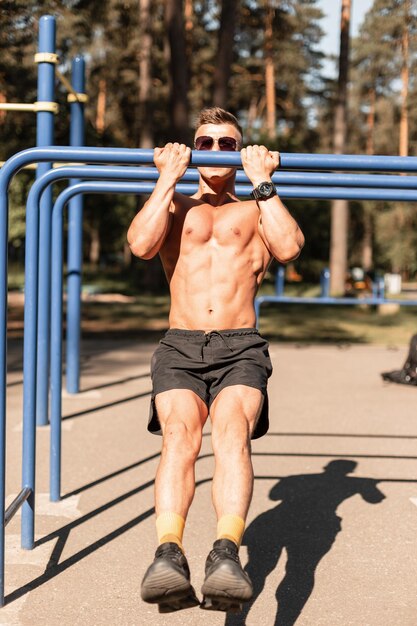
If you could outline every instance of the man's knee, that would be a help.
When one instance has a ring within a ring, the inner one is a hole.
[[[202,428],[200,424],[191,425],[182,420],[175,419],[168,419],[163,427],[163,448],[166,453],[180,454],[183,459],[194,460],[197,458],[201,447],[202,437]]]
[[[234,415],[225,420],[214,420],[212,426],[212,441],[213,451],[215,455],[223,454],[233,454],[246,453],[250,448],[251,425],[245,415]]]

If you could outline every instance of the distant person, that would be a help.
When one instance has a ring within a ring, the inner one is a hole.
[[[383,380],[400,384],[411,385],[417,386],[417,333],[410,338],[409,351],[405,362],[401,370],[395,370],[388,372],[381,373]]]
[[[154,150],[154,160],[160,175],[151,196],[133,220],[128,232],[128,241],[134,255],[149,260],[159,252],[170,288],[171,302],[168,330],[152,358],[151,371],[153,386],[149,431],[163,435],[161,459],[156,475],[155,490],[156,525],[159,544],[154,560],[144,576],[141,592],[145,601],[158,604],[160,612],[169,612],[200,605],[190,581],[190,574],[182,543],[185,522],[195,491],[194,467],[201,447],[203,427],[210,413],[215,464],[213,483],[213,502],[217,517],[217,539],[207,559],[202,608],[225,611],[239,610],[241,603],[252,598],[253,588],[249,577],[242,569],[238,555],[253,490],[253,475],[250,440],[264,435],[268,428],[267,380],[272,371],[267,344],[255,327],[254,299],[272,258],[284,263],[297,258],[305,240],[300,229],[278,196],[271,177],[279,162],[279,154],[257,145],[242,149],[242,131],[234,115],[218,107],[202,110],[196,125],[194,143],[197,150],[240,151],[244,170],[253,186],[252,200],[240,201],[235,194],[235,167],[199,167],[199,189],[191,198],[176,192],[175,187],[190,163],[191,148],[173,142]]]

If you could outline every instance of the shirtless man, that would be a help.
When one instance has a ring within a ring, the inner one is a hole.
[[[196,126],[195,145],[196,150],[241,150],[242,165],[254,188],[256,200],[240,201],[234,193],[236,167],[200,167],[199,189],[193,197],[187,197],[175,191],[176,184],[183,176],[190,162],[191,149],[175,142],[154,150],[154,160],[160,175],[151,196],[133,220],[128,232],[128,241],[134,255],[148,260],[159,252],[170,287],[171,301],[169,329],[154,354],[151,367],[153,387],[149,430],[163,435],[162,452],[155,483],[156,524],[159,543],[154,560],[144,576],[141,591],[143,600],[158,604],[161,613],[200,605],[191,583],[188,564],[183,552],[182,537],[186,518],[195,490],[194,466],[200,450],[204,424],[210,414],[215,465],[212,488],[212,497],[217,519],[217,538],[206,562],[202,608],[226,611],[240,610],[242,602],[250,599],[253,591],[251,581],[240,565],[238,554],[253,488],[250,439],[264,435],[268,428],[266,384],[272,370],[267,343],[255,328],[254,299],[272,257],[284,263],[297,258],[305,241],[297,224],[279,198],[270,178],[279,163],[279,154],[261,146],[242,148],[242,131],[235,117],[221,108],[202,110]]]

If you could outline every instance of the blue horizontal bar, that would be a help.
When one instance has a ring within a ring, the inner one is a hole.
[[[337,199],[360,200],[397,201],[417,201],[417,189],[404,189],[386,188],[382,185],[377,185],[375,179],[389,179],[389,176],[362,176],[371,180],[374,187],[370,188],[362,187],[342,187],[329,185],[321,187],[317,184],[311,186],[305,185],[278,185],[278,193],[282,199],[321,199],[326,200]],[[50,171],[37,181],[31,191],[30,196],[40,194],[46,185],[62,178],[86,178],[112,180],[141,180],[145,178],[155,181],[159,175],[157,168],[139,167],[94,166],[84,166],[64,166]],[[177,191],[191,195],[197,192],[198,188],[197,184],[178,183],[176,187]],[[252,185],[236,184],[236,195],[243,197],[248,197],[252,189]],[[187,181],[197,180],[198,175],[195,170],[188,170],[182,180]],[[155,182],[148,182],[146,187],[142,187],[135,193],[152,193]],[[399,179],[406,181],[407,177],[392,176],[396,185]],[[338,176],[333,174],[321,175],[322,176]],[[360,174],[356,176],[357,180],[361,178]],[[318,175],[309,173],[310,177]]]
[[[69,161],[102,163],[153,164],[153,150],[143,149],[67,147],[49,146],[24,150],[11,157],[1,169],[5,169],[5,176],[9,176],[9,170],[19,169],[30,162],[58,161]],[[285,169],[369,171],[417,172],[417,157],[349,155],[315,154],[302,154],[280,153],[281,168]],[[191,163],[196,166],[242,167],[240,152],[200,151],[191,151]]]
[[[278,169],[272,176],[273,182],[277,185],[331,186],[383,188],[402,189],[417,189],[417,176],[378,175],[326,173],[318,172],[292,172]],[[61,170],[65,171],[65,178],[67,177],[68,167],[72,168],[71,177],[90,178],[98,178],[110,180],[115,179],[157,180],[159,176],[158,168],[143,166],[138,167],[120,166],[63,166],[54,170],[55,174]],[[188,168],[181,180],[188,182],[197,182],[199,178],[198,168]],[[238,170],[236,174],[236,183],[251,183],[243,170]]]
[[[256,302],[258,305],[270,302],[285,304],[309,304],[332,305],[356,305],[365,304],[370,305],[393,304],[398,304],[408,306],[417,306],[417,300],[390,299],[370,297],[360,298],[338,297],[298,297],[276,296],[260,296],[256,298]]]

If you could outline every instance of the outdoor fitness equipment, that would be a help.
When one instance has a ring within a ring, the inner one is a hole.
[[[72,85],[56,68],[59,61],[56,52],[56,20],[54,16],[46,15],[39,19],[38,51],[33,58],[38,67],[38,80],[37,85],[38,101],[33,104],[15,103],[0,103],[0,110],[9,111],[22,111],[35,112],[37,121],[36,145],[40,147],[54,144],[54,117],[60,109],[55,101],[55,76],[59,79],[68,92],[67,100],[70,106],[70,145],[79,146],[84,144],[84,106],[88,99],[85,90],[85,62],[83,56],[76,56],[72,62]],[[68,289],[70,293],[67,324],[72,345],[79,345],[81,270],[82,206],[82,196],[78,196],[70,203],[68,233]],[[49,300],[40,300],[40,323],[38,331],[38,367],[44,374],[38,381],[37,425],[44,425],[48,424],[48,406],[46,401],[49,376],[48,364],[49,342]],[[41,268],[50,266],[51,229],[49,216],[52,208],[52,189],[48,188],[42,196],[40,209],[41,221],[39,255]],[[53,165],[49,162],[40,162],[37,167],[36,178],[38,179],[50,170]],[[39,287],[41,293],[49,290],[49,276],[47,272],[43,272]],[[71,390],[79,391],[71,375],[68,380]],[[77,376],[77,367],[71,367],[70,372]],[[43,283],[44,276],[47,282]]]
[[[44,179],[38,181],[30,203],[28,198],[25,275],[24,372],[23,460],[22,490],[4,515],[5,426],[7,290],[7,248],[8,186],[14,174],[25,165],[35,162],[64,162],[135,165],[140,175],[145,175],[145,169],[137,166],[153,163],[153,150],[130,150],[119,148],[45,147],[25,150],[9,159],[0,172],[0,423],[0,468],[2,472],[0,488],[0,517],[7,522],[22,506],[22,546],[27,549],[33,548],[34,540],[36,427],[35,423],[37,348],[35,341],[38,317],[38,286],[39,202]],[[417,159],[412,157],[373,157],[338,155],[307,155],[282,153],[281,158],[282,170],[330,170],[417,172]],[[407,188],[394,179],[394,187],[364,187],[287,184],[280,185],[279,192],[282,198],[330,198],[337,197],[417,201],[417,187]],[[84,182],[61,194],[54,209],[54,233],[62,232],[62,211],[70,197],[80,193],[143,193],[152,191],[154,182],[136,183]],[[53,453],[56,468],[51,476],[53,495],[59,499],[59,455],[60,435],[59,431],[60,409],[61,360],[59,354],[55,354],[52,371],[54,400]],[[191,166],[228,166],[241,167],[240,153],[233,153],[192,151]],[[85,166],[85,175],[79,166],[67,167],[65,173],[68,178],[111,177],[112,167],[96,168]],[[4,604],[4,523],[0,530],[0,603]],[[62,266],[54,264],[54,298],[62,299]],[[53,319],[54,346],[61,346],[60,304]],[[117,175],[131,181],[132,172],[126,166]],[[237,194],[247,195],[251,187],[238,184]],[[193,184],[178,188],[185,193],[192,193],[197,187]],[[48,172],[45,176],[50,183],[54,177]],[[62,256],[62,248],[54,253]],[[401,177],[387,176],[387,180]],[[196,176],[192,172],[186,176]],[[38,197],[34,202],[35,191]]]

